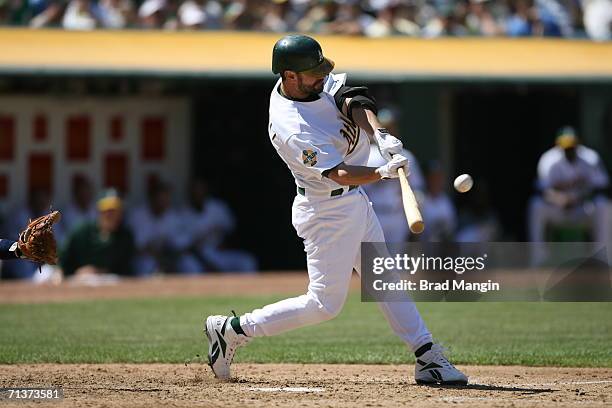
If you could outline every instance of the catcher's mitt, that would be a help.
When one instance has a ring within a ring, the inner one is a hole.
[[[54,223],[60,221],[61,215],[59,211],[54,211],[49,214],[42,216],[30,221],[27,227],[19,235],[18,244],[18,248],[21,253],[22,258],[26,258],[33,261],[53,265],[57,263],[56,242],[52,228]]]

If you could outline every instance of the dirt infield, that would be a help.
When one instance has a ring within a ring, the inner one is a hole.
[[[441,406],[484,407],[599,407],[612,406],[612,368],[571,368],[470,366],[462,367],[469,376],[472,384],[466,388],[415,386],[412,374],[413,366],[383,365],[357,365],[237,364],[234,369],[236,380],[229,383],[217,382],[207,367],[199,362],[187,365],[129,364],[79,365],[57,364],[0,365],[0,387],[62,387],[65,397],[63,402],[49,406],[74,407],[223,407],[437,407]],[[155,278],[142,281],[128,280],[115,284],[85,285],[68,282],[57,285],[36,285],[21,283],[0,283],[0,303],[32,303],[136,297],[151,297],[225,295],[249,291],[255,294],[299,294],[307,288],[307,274],[302,273],[247,275],[215,275],[192,278]],[[49,405],[45,402],[9,402],[3,400],[0,406],[37,407]],[[355,278],[352,283],[353,290],[358,290],[359,282]]]
[[[612,369],[605,369],[499,367],[461,367],[470,375],[472,385],[465,387],[431,387],[414,385],[411,366],[350,365],[236,364],[235,371],[237,377],[234,382],[226,383],[215,381],[207,367],[201,364],[179,365],[29,365],[0,366],[0,387],[20,386],[41,387],[57,386],[62,388],[65,397],[62,403],[48,406],[77,407],[101,406],[108,407],[195,407],[398,407],[402,406],[414,408],[447,406],[476,407],[604,407],[612,405]],[[0,405],[26,407],[48,405],[38,402],[19,402],[11,405],[1,400]]]
[[[232,295],[239,293],[250,293],[254,295],[277,294],[298,294],[305,293],[308,283],[307,272],[295,272],[253,274],[243,275],[239,274],[211,275],[188,277],[156,277],[145,279],[125,279],[118,282],[110,282],[102,280],[98,282],[90,281],[85,282],[71,281],[65,281],[58,285],[46,284],[37,285],[27,282],[0,282],[0,303],[37,303],[103,299],[155,297],[190,296],[215,295],[215,296]],[[355,276],[352,282],[352,289],[356,291],[359,287],[359,279]]]

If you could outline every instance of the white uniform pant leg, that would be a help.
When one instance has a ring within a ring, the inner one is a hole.
[[[600,243],[610,243],[610,231],[611,227],[610,223],[609,214],[608,201],[606,197],[596,197],[593,202],[594,206],[594,213],[591,222],[594,240]]]
[[[529,208],[529,237],[531,242],[540,242],[544,241],[544,237],[545,229],[548,224],[561,224],[565,223],[569,224],[584,225],[590,227],[593,234],[593,240],[600,242],[609,242],[609,224],[608,217],[607,200],[599,197],[593,201],[594,209],[592,212],[585,212],[584,207],[578,207],[571,211],[567,211],[547,203],[539,197],[532,199]]]
[[[396,335],[400,337],[408,346],[413,352],[426,343],[433,342],[432,336],[425,324],[414,302],[407,296],[404,302],[379,302],[378,305]],[[363,240],[363,242],[385,242],[385,238],[378,219],[368,202],[367,226]],[[361,275],[361,258],[360,247],[354,265],[355,270]],[[367,203],[367,196],[364,197]]]
[[[304,295],[284,300],[253,311],[242,316],[240,323],[246,335],[254,337],[275,335],[301,327],[318,323],[331,319],[339,313],[347,297],[354,262],[360,247],[360,243],[365,231],[365,226],[362,220],[366,219],[368,207],[360,194],[356,192],[348,195],[313,202],[301,196],[296,197],[293,207],[293,224],[298,234],[304,241],[309,279],[308,292]]]
[[[176,264],[176,272],[180,274],[187,275],[195,275],[200,274],[205,272],[204,268],[195,256],[187,254],[178,257]]]
[[[529,241],[534,242],[543,242],[544,238],[546,225],[548,221],[550,212],[547,207],[548,207],[547,203],[540,197],[532,197],[529,203],[528,210],[528,225],[527,225],[529,236]]]
[[[236,272],[249,273],[256,272],[258,268],[257,262],[254,256],[245,251],[229,249],[223,249],[212,247],[205,247],[201,249],[203,257],[208,260],[222,272]]]
[[[140,255],[135,257],[134,264],[134,268],[136,272],[136,276],[144,277],[152,275],[156,271],[157,267],[157,262],[153,256],[147,255]]]

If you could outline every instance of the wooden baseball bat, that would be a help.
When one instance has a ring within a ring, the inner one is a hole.
[[[404,168],[399,168],[398,170],[400,185],[401,185],[403,206],[409,227],[412,232],[416,234],[422,233],[425,227],[415,196],[405,174]]]

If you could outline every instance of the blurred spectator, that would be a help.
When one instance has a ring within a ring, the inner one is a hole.
[[[0,0],[0,25],[30,25],[34,27],[56,26],[62,24],[69,29],[78,29],[138,27],[148,29],[193,29],[256,30],[277,32],[294,31],[317,33],[376,36],[402,35],[431,37],[475,35],[490,36],[583,36],[582,24],[591,37],[598,40],[609,39],[612,16],[612,0],[463,0],[459,1],[441,0],[137,0]],[[133,11],[134,4],[138,6],[137,19]]]
[[[311,9],[307,13],[297,24],[298,31],[303,32],[322,33],[327,31],[327,25],[336,19],[337,12],[339,7],[338,3],[333,0],[315,0]]]
[[[541,31],[540,35],[544,36],[567,37],[571,36],[573,33],[573,28],[571,25],[570,16],[567,10],[560,4],[558,0],[536,0],[537,11],[539,20],[541,24]]]
[[[263,18],[261,27],[263,31],[284,32],[293,31],[296,22],[292,15],[290,0],[272,0],[267,2],[266,7],[266,11]]]
[[[546,241],[546,230],[548,226],[585,226],[592,232],[592,241],[603,242],[609,242],[608,200],[604,194],[609,185],[609,177],[597,152],[580,144],[573,128],[566,127],[561,129],[556,139],[555,146],[543,154],[538,164],[538,186],[542,195],[532,198],[529,207],[528,221],[529,239],[533,242],[541,242]]]
[[[179,28],[179,22],[177,18],[177,11],[178,9],[176,0],[145,0],[141,5],[138,11],[139,24],[142,28],[153,29],[162,29],[173,30]]]
[[[584,24],[587,34],[593,39],[600,41],[606,41],[612,39],[612,0],[583,0],[584,14]]]
[[[511,14],[506,21],[506,34],[512,37],[517,37],[534,35],[541,31],[539,27],[539,22],[537,18],[537,13],[531,0],[513,0],[510,5]]]
[[[402,201],[401,187],[398,180],[389,179],[369,184],[363,186],[374,208],[384,233],[386,242],[404,242],[408,240],[410,231],[406,221]],[[410,173],[408,177],[410,183],[417,196],[421,195],[424,188],[424,181],[417,158],[409,151],[405,149],[402,153],[410,161]],[[384,108],[378,112],[379,121],[391,134],[399,136],[398,130],[397,115],[392,109]],[[387,163],[381,155],[376,144],[372,143],[370,147],[370,155],[366,166],[373,167],[378,167]]]
[[[349,35],[362,35],[374,21],[373,17],[365,13],[361,8],[358,0],[342,0],[335,16],[335,19],[325,26],[324,31],[326,33]]]
[[[109,191],[97,203],[97,215],[95,220],[89,220],[79,225],[71,231],[60,253],[60,264],[63,270],[64,276],[82,275],[113,274],[126,276],[134,274],[132,263],[135,251],[133,233],[123,224],[123,206],[122,201],[114,191]]]
[[[434,162],[429,165],[427,176],[427,187],[422,206],[422,215],[426,227],[420,237],[422,241],[431,242],[446,242],[453,241],[455,231],[457,224],[456,210],[452,202],[445,189],[448,184],[446,175],[438,162]]]
[[[484,180],[475,181],[475,186],[466,197],[468,201],[468,206],[461,213],[459,219],[459,229],[456,235],[456,242],[493,242],[498,241],[502,238],[501,227],[498,217],[493,208],[490,202],[490,196],[488,186]]]
[[[225,15],[225,23],[227,29],[236,30],[261,30],[263,18],[266,10],[264,0],[234,0],[227,9]]]
[[[466,23],[467,9],[463,3],[457,2],[454,7],[450,4],[445,4],[441,6],[436,17],[435,17],[428,22],[423,29],[423,35],[426,37],[453,36],[466,36],[468,31],[465,25]]]
[[[63,17],[62,24],[63,28],[70,30],[91,30],[95,29],[98,23],[93,13],[93,3],[89,0],[70,0],[67,6]]]
[[[32,11],[33,18],[30,22],[30,26],[33,28],[40,28],[59,24],[61,20],[65,8],[63,0],[29,0],[29,5]]]
[[[120,29],[128,27],[134,23],[135,15],[133,4],[131,0],[100,0],[98,4],[98,13],[100,22],[103,27],[113,29]]]
[[[145,0],[140,6],[138,10],[139,25],[143,28],[148,28],[152,29],[157,28],[162,28],[166,15],[165,10],[166,4],[166,0]]]
[[[228,236],[235,228],[235,220],[228,206],[222,201],[209,195],[208,186],[204,180],[193,180],[189,189],[188,204],[181,213],[183,224],[186,228],[185,234],[190,235],[192,250],[201,266],[201,270],[209,272],[253,272],[257,270],[257,261],[252,255],[242,250],[228,249],[223,246]]]
[[[82,176],[78,176],[73,180],[72,193],[72,201],[62,209],[62,218],[60,222],[62,226],[62,233],[69,234],[74,227],[83,222],[95,220],[97,215],[96,207],[93,201],[93,190],[90,181],[86,178]],[[59,242],[65,237],[57,236]]]
[[[503,28],[495,18],[491,9],[491,5],[492,1],[488,0],[469,0],[469,10],[466,19],[466,27],[471,35],[494,36],[503,35]]]
[[[376,20],[374,21],[365,28],[365,34],[370,37],[382,37],[392,35],[399,35],[418,36],[420,33],[420,28],[416,21],[417,19],[417,10],[415,4],[411,2],[410,3],[399,0],[387,0],[376,13]]]
[[[37,189],[30,192],[28,205],[15,212],[13,216],[7,218],[3,236],[12,239],[16,240],[19,234],[28,224],[31,219],[37,218],[48,213],[51,207],[50,195],[45,189]],[[39,266],[38,264],[33,262],[25,260],[21,262],[5,262],[2,266],[2,272],[3,278],[16,279],[31,279]],[[55,224],[54,229],[55,233],[61,235],[62,231],[61,224]]]
[[[192,29],[196,29],[204,27],[207,17],[205,12],[201,4],[196,1],[189,0],[184,2],[179,6],[178,13],[178,17],[181,28]]]
[[[170,187],[164,183],[158,182],[150,187],[148,193],[148,202],[144,205],[133,210],[129,217],[129,225],[133,231],[136,247],[138,252],[135,261],[135,271],[138,276],[148,276],[160,271],[171,273],[175,272],[190,274],[201,272],[199,262],[187,252],[190,242],[190,237],[184,230],[186,226],[182,224],[179,214],[171,206],[171,196]]]
[[[194,29],[204,28],[211,29],[218,29],[222,27],[223,10],[220,4],[216,1],[198,0],[186,0],[178,7],[178,15],[180,26],[181,28]]]

